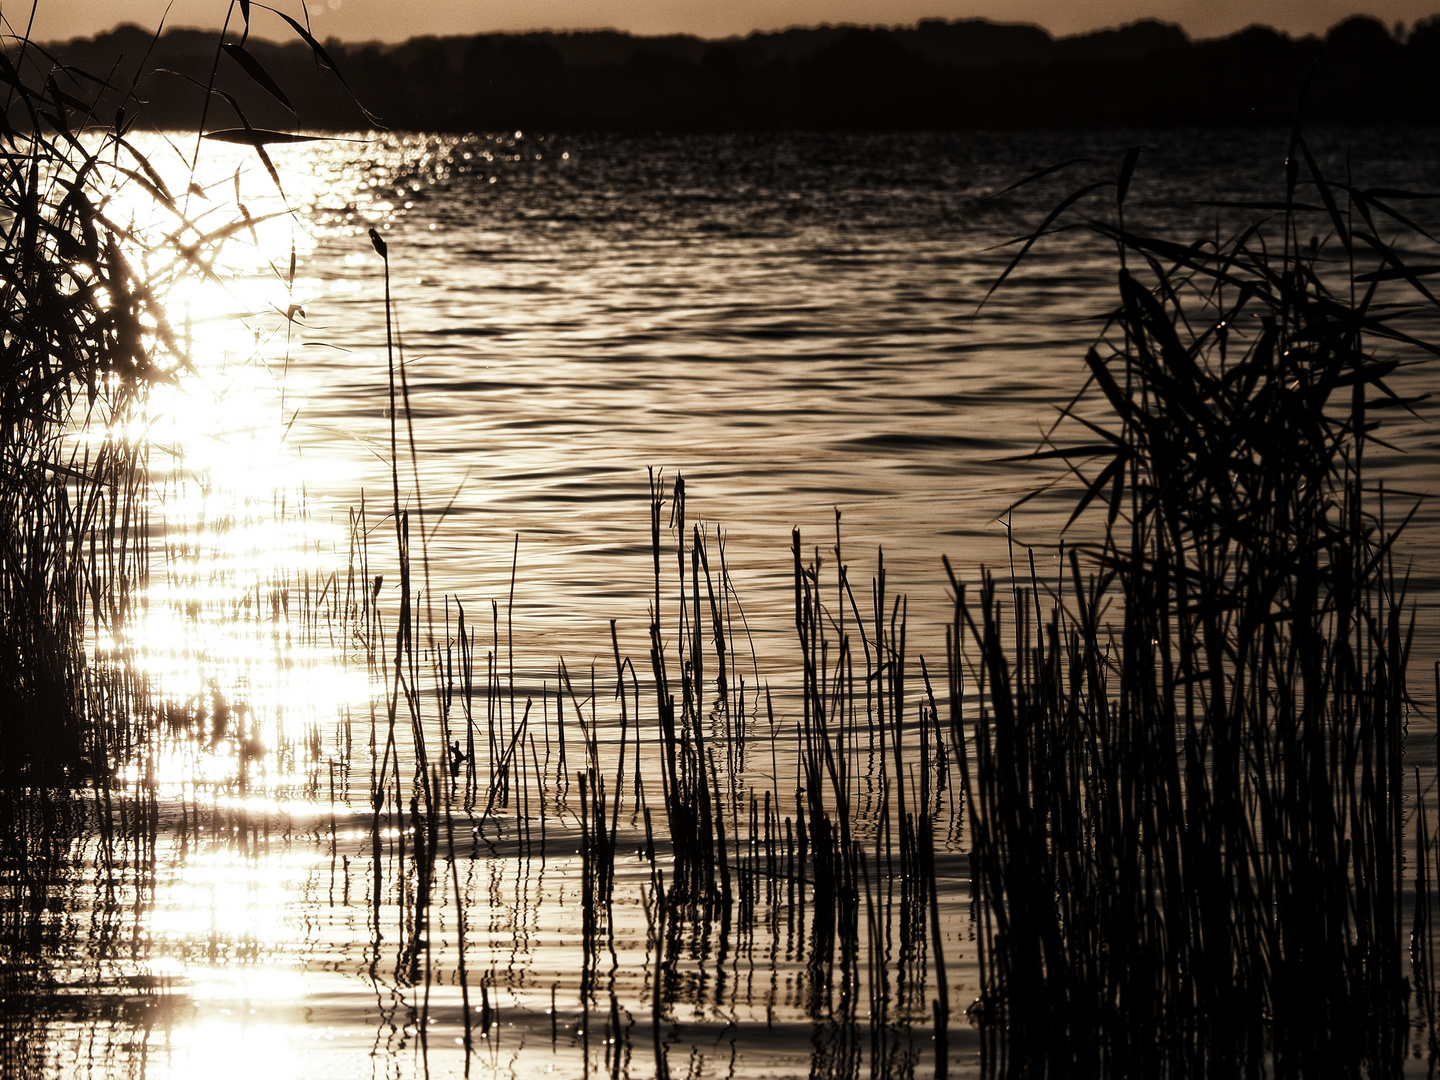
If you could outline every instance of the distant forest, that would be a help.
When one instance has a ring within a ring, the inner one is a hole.
[[[350,130],[377,126],[415,130],[755,131],[797,129],[989,129],[1136,126],[1223,126],[1289,123],[1306,77],[1314,70],[1304,114],[1310,124],[1440,123],[1440,15],[1403,30],[1360,16],[1339,24],[1324,37],[1295,38],[1258,26],[1222,39],[1193,41],[1177,26],[1151,21],[1057,40],[1037,26],[934,20],[903,28],[818,27],[713,41],[690,36],[642,37],[612,31],[558,32],[415,38],[398,45],[325,43],[325,48],[374,120],[369,119],[303,41],[282,45],[251,39],[243,46],[294,104],[292,114],[227,54],[220,55],[220,84],[235,100],[213,97],[206,127],[239,126],[236,106],[252,126],[287,130]],[[205,84],[217,59],[215,34],[175,29],[158,38],[131,25],[106,34],[46,46],[50,57],[121,86],[136,85],[151,125],[182,128],[198,126]],[[32,48],[28,62],[52,62]]]

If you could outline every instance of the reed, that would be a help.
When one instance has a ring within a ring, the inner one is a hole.
[[[8,106],[0,121],[5,153],[0,168],[0,304],[5,312],[0,379],[0,678],[8,703],[0,713],[0,737],[8,748],[0,763],[4,784],[54,783],[94,775],[107,755],[102,736],[113,719],[93,714],[94,696],[88,692],[87,633],[120,633],[133,585],[146,573],[145,452],[121,428],[144,404],[147,385],[171,376],[180,363],[159,297],[163,284],[140,269],[125,223],[112,221],[107,203],[117,185],[145,188],[159,204],[174,202],[129,140],[123,114],[96,136],[83,140],[77,132],[94,121],[77,95],[82,74],[59,67],[40,76],[35,65],[37,46],[22,39],[0,64]],[[92,443],[65,437],[76,425],[105,433]]]
[[[1077,223],[1114,244],[1118,297],[1086,359],[1091,377],[1038,457],[1064,459],[1084,485],[1072,522],[1091,508],[1103,518],[1097,542],[1071,547],[1057,583],[985,580],[975,600],[957,585],[950,657],[950,718],[957,751],[974,742],[969,787],[984,986],[977,1016],[1004,1037],[990,1063],[1005,1075],[1045,1070],[1112,1075],[1313,1075],[1331,1070],[1399,1073],[1407,1038],[1404,920],[1407,775],[1402,771],[1410,641],[1404,575],[1395,569],[1394,546],[1405,525],[1365,470],[1379,408],[1405,404],[1387,386],[1396,347],[1436,353],[1397,324],[1394,288],[1429,306],[1435,303],[1382,225],[1425,239],[1394,206],[1413,195],[1327,181],[1298,132],[1293,137],[1282,199],[1250,208],[1272,215],[1225,240],[1184,244],[1138,234],[1125,222],[1125,201],[1139,152],[1131,150],[1114,176],[1078,188],[1028,237],[1006,274],[1044,233]],[[1112,218],[1066,220],[1085,194],[1113,191]],[[1306,240],[1315,225],[1332,230],[1324,243]]]
[[[201,144],[198,134],[187,189],[177,195],[132,137],[145,112],[136,88],[58,61],[24,33],[6,37],[0,50],[0,143],[0,308],[5,312],[0,343],[0,683],[7,695],[0,736],[9,750],[0,761],[0,781],[9,786],[94,779],[105,772],[127,737],[124,727],[149,707],[131,678],[91,664],[87,642],[108,637],[123,646],[132,602],[146,579],[152,526],[148,516],[148,450],[139,433],[150,387],[173,380],[189,367],[184,345],[166,319],[165,297],[179,280],[210,277],[227,239],[257,224],[241,206],[234,220],[220,222],[191,208]],[[228,53],[264,91],[285,101],[285,95],[245,48],[251,11],[248,3],[232,2],[216,46],[216,68]],[[279,178],[263,146],[286,135],[252,129],[234,99],[222,94],[244,127],[228,138],[251,146],[279,187]],[[213,72],[209,84],[195,87],[207,113],[215,90]],[[325,51],[299,25],[291,24],[321,58]],[[229,40],[231,23],[244,23],[240,42]]]
[[[160,746],[182,739],[218,742],[234,719],[240,794],[245,795],[250,748],[244,717],[215,689],[210,704],[159,700],[138,660],[134,626],[165,524],[152,518],[151,462],[144,434],[152,389],[191,372],[183,339],[166,320],[165,298],[178,282],[210,277],[229,238],[257,223],[241,210],[234,220],[192,208],[199,138],[184,189],[173,189],[138,144],[145,111],[135,86],[60,63],[25,33],[13,37],[8,22],[0,46],[0,403],[0,882],[0,1012],[6,1076],[53,1073],[53,1048],[45,1044],[45,1020],[56,1008],[48,995],[67,977],[52,964],[76,932],[66,913],[87,911],[99,958],[112,956],[127,918],[154,889],[161,846],[161,806],[156,761]],[[177,800],[181,858],[203,829],[232,836],[243,851],[268,841],[270,822],[185,800]],[[267,165],[262,135],[246,125],[247,141]],[[230,12],[248,31],[249,4],[233,4]],[[288,606],[288,582],[263,599]],[[249,58],[242,43],[217,43],[217,50]],[[305,613],[323,610],[323,597],[309,595]],[[279,755],[304,753],[298,746],[276,747]]]

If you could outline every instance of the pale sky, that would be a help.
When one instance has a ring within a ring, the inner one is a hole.
[[[1061,36],[1153,17],[1179,24],[1194,37],[1218,37],[1259,22],[1296,34],[1321,32],[1354,13],[1370,14],[1390,25],[1440,14],[1440,0],[722,0],[339,0],[308,0],[312,31],[321,39],[397,41],[420,34],[452,34],[540,29],[617,29],[642,34],[685,32],[711,38],[827,22],[878,25],[911,24],[922,18],[985,18],[1001,22],[1030,22]],[[166,0],[38,0],[34,36],[44,41],[91,35],[127,20],[154,29],[167,8]],[[172,0],[166,26],[218,27],[226,9],[226,0]],[[280,41],[293,36],[279,19],[257,8],[253,12],[255,32]],[[22,31],[31,11],[30,2],[0,0],[0,11],[14,32]],[[300,19],[300,0],[275,0],[275,6]]]

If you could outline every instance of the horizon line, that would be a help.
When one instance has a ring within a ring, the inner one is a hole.
[[[657,33],[627,30],[612,26],[476,30],[452,33],[422,33],[391,39],[372,37],[347,38],[328,34],[323,41],[337,41],[347,46],[396,46],[424,39],[469,38],[492,36],[614,34],[635,39],[668,39],[685,38],[714,43],[741,41],[757,36],[832,29],[914,30],[929,22],[949,25],[979,23],[993,26],[1038,29],[1057,42],[1122,31],[1140,25],[1156,25],[1179,30],[1192,43],[1225,40],[1258,28],[1297,41],[1322,40],[1337,27],[1357,19],[1374,21],[1393,35],[1393,29],[1382,18],[1360,11],[1335,20],[1323,33],[1293,33],[1258,20],[1222,34],[1196,37],[1179,22],[1151,16],[1060,35],[1034,20],[1000,20],[979,16],[955,18],[928,16],[906,23],[840,21],[790,25],[772,29],[753,29],[743,33],[709,36],[688,30]],[[217,28],[198,25],[180,25],[157,28],[148,27],[136,20],[124,19],[106,30],[47,40],[46,44],[96,39],[131,27],[153,36],[178,32],[215,33]],[[1440,11],[1407,23],[1402,19],[1394,25],[1410,30],[1428,21],[1440,22]],[[253,34],[249,35],[279,45],[262,34]]]

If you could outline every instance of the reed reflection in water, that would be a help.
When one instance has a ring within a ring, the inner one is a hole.
[[[134,836],[90,834],[85,850],[72,851],[54,921],[73,966],[49,965],[53,1011],[31,1047],[37,1067],[88,1075],[183,1073],[233,1064],[232,1048],[256,1038],[270,1065],[285,1072],[463,1073],[468,1068],[653,1073],[655,1053],[687,1060],[703,1074],[783,1069],[809,1073],[813,1055],[833,1056],[836,1075],[853,1075],[877,1051],[907,1072],[929,1040],[923,939],[914,940],[915,872],[867,876],[870,963],[884,959],[892,985],[867,979],[851,933],[859,907],[819,892],[806,807],[792,804],[800,777],[791,736],[754,708],[754,687],[733,671],[734,698],[677,744],[636,729],[640,688],[632,683],[619,706],[560,673],[561,686],[517,688],[531,703],[516,714],[505,674],[493,664],[486,684],[446,687],[472,707],[436,733],[437,710],[425,709],[432,751],[449,734],[470,751],[450,775],[432,771],[428,797],[443,813],[424,810],[425,782],[373,773],[389,739],[384,715],[343,723],[310,748],[278,746],[264,756],[298,755],[304,782],[284,796],[288,776],[249,772],[242,728],[228,735],[237,769],[228,777],[163,783],[117,781],[110,817],[133,823]],[[856,713],[836,743],[857,840],[870,834],[877,866],[907,859],[888,836],[883,732]],[[679,745],[694,784],[699,740],[707,737],[716,830],[730,844],[677,854],[664,823],[675,810],[655,788],[657,754]],[[959,806],[933,717],[909,735],[938,813],[957,839]],[[171,765],[201,759],[216,743],[199,716],[155,734]],[[456,626],[459,670],[475,670],[467,632]],[[366,766],[380,805],[346,800],[346,790],[366,786]],[[946,900],[952,951],[958,951],[962,919]],[[888,1019],[879,1037],[866,1033],[865,1017],[878,1008]],[[403,727],[395,733],[406,765],[417,756]],[[102,889],[90,891],[88,866],[102,867]],[[718,859],[724,869],[708,879],[696,870]],[[68,1016],[64,1001],[86,1004]]]

